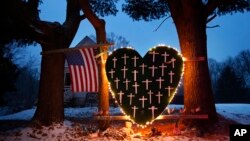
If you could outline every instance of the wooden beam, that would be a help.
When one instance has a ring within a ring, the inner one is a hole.
[[[94,116],[94,120],[125,120],[129,121],[130,120],[128,116]]]
[[[208,119],[208,115],[204,115],[206,114],[202,115],[161,115],[154,120],[164,120],[177,119],[175,120],[180,119]],[[94,120],[123,120],[128,121],[130,120],[128,116],[94,116]]]
[[[155,119],[157,120],[172,119],[208,119],[208,115],[204,115],[206,114],[202,115],[161,115]]]
[[[103,44],[89,45],[79,47],[75,48],[70,48],[62,49],[58,49],[54,50],[44,51],[39,54],[43,55],[51,54],[58,53],[64,53],[65,52],[78,50],[84,48],[97,48],[103,46],[111,46],[115,44],[111,43],[108,43],[110,44]]]

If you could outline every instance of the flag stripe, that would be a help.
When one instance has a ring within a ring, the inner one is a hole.
[[[79,86],[78,84],[79,88],[78,86],[78,91],[82,91],[82,84],[81,80],[82,82],[81,76],[82,72],[81,74],[81,66],[78,66],[77,70],[78,76],[79,74],[78,80]]]
[[[96,61],[92,60],[93,68],[94,75],[94,79],[96,80],[100,79],[98,77],[98,72],[97,74],[98,70],[97,66]],[[99,91],[98,90],[98,83],[97,82],[99,81],[96,81],[94,82],[95,90]],[[91,56],[94,56],[94,50],[91,50]]]
[[[75,77],[75,79],[76,83],[77,84],[78,84],[77,86],[76,84],[76,90],[77,91],[79,91],[79,78],[78,80],[79,77]],[[78,67],[80,66],[76,66],[74,70],[76,72],[74,72],[76,76],[79,76]]]
[[[88,84],[87,87],[87,91],[91,91],[91,84],[92,86],[91,81],[91,72],[92,70],[90,68],[90,61],[89,63],[90,59],[89,56],[86,55],[86,52],[88,52],[88,49],[84,50],[81,50],[81,52],[86,63],[85,68],[87,75],[86,74]]]
[[[69,66],[69,68],[71,75],[72,91],[75,92],[98,92],[99,88],[99,82],[98,69],[96,61],[94,55],[95,55],[94,52],[93,48],[82,48],[75,52],[67,53],[66,54],[67,61]]]
[[[77,84],[75,80],[74,66],[70,66],[70,72],[72,73],[70,73],[72,77],[71,78],[73,86],[72,84],[72,91],[76,91],[76,85],[73,84],[76,84]]]
[[[93,78],[94,80],[94,73],[93,60],[90,60],[90,64],[91,76],[92,79],[91,80],[91,84],[92,82],[91,86],[91,90],[92,88],[94,91],[95,87],[95,83],[96,82],[92,81]],[[91,51],[90,51],[86,54],[89,54],[86,56],[91,56]]]
[[[84,50],[85,57],[88,59],[87,63],[88,69],[88,73],[89,81],[87,81],[91,84],[87,86],[90,86],[88,87],[90,91],[91,88],[92,90],[92,78],[91,80],[92,76],[92,72],[90,63],[88,51],[86,50]]]
[[[86,91],[90,91],[91,82],[89,81],[91,81],[90,78],[90,74],[91,72],[89,66],[89,60],[85,53],[85,50],[80,50],[81,54],[82,54],[85,65],[84,68],[86,72],[86,76],[87,78],[86,82],[88,83]]]
[[[86,92],[87,86],[86,79],[87,81],[86,74],[87,76],[85,69],[84,68],[82,69],[83,73],[83,81],[85,81],[83,85],[84,85],[84,89]]]
[[[80,91],[84,91],[84,79],[80,79],[81,83],[81,87]],[[80,66],[80,72],[84,71],[83,70],[83,66]],[[83,73],[80,73],[80,78],[83,78]]]

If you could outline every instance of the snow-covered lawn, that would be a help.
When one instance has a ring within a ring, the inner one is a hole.
[[[249,126],[250,122],[250,104],[217,104],[216,107],[217,113],[221,114],[223,116],[228,119],[230,119],[237,122],[241,124],[248,124]]]
[[[96,140],[104,141],[121,140],[131,140],[135,141],[148,140],[160,140],[164,141],[166,140],[170,141],[175,140],[213,140],[229,140],[229,137],[225,135],[213,135],[202,137],[198,137],[191,135],[182,135],[182,133],[186,131],[181,131],[181,135],[172,135],[164,133],[160,136],[152,136],[144,139],[140,132],[134,132],[130,129],[123,126],[119,127],[120,128],[111,127],[104,132],[91,132],[95,127],[91,118],[97,111],[97,107],[87,107],[85,108],[65,108],[65,114],[66,120],[61,124],[56,124],[52,126],[47,127],[43,126],[37,127],[27,126],[5,131],[0,130],[0,141],[4,140],[8,141],[15,140],[27,141],[40,140],[48,141],[61,140],[73,140],[77,141],[79,140],[83,141]],[[250,124],[250,104],[216,104],[216,108],[218,113],[226,118],[237,122],[241,124]],[[14,114],[8,115],[0,116],[0,121],[7,121],[24,120],[29,121],[33,116],[36,109],[32,107],[32,109],[25,110]],[[90,120],[82,123],[67,120],[73,118],[83,119]],[[110,108],[110,114],[119,114],[120,112],[119,108]],[[184,105],[169,105],[169,108],[179,108]]]

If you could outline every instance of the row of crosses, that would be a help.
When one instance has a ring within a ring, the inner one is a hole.
[[[167,67],[163,62],[161,66],[157,67],[153,65],[147,68],[151,70],[151,75],[153,78],[155,74],[155,70],[160,68],[161,70],[161,76],[164,76],[165,71],[165,67],[166,69]],[[125,80],[126,76],[128,69],[126,66],[123,66],[123,68],[121,70],[123,74],[123,77]],[[145,73],[145,67],[146,67],[148,66],[143,63],[143,64],[139,66],[142,68],[141,73],[143,76]],[[138,80],[137,79],[137,74],[140,72],[136,70],[133,70],[132,72],[134,76],[134,81]],[[115,71],[116,70],[112,69],[107,73],[110,73],[111,74],[111,78],[113,79]],[[172,79],[172,76],[175,74],[171,71],[167,74],[170,75]]]
[[[148,97],[147,97],[143,95],[140,99],[139,97],[139,101],[143,102],[141,103],[142,107],[140,108],[144,108],[145,102],[145,101],[149,101],[149,104],[152,104],[152,97],[153,99],[152,95],[157,97],[158,104],[162,103],[161,102],[161,98],[163,95],[159,90],[158,93],[154,94],[150,89],[147,93],[148,95]],[[133,98],[134,98],[136,94],[129,93],[131,94],[127,95],[127,96],[129,99],[129,105],[132,105],[133,103]],[[120,105],[122,105],[123,95],[124,97],[124,93],[125,92],[121,91],[117,93],[119,97],[119,101]],[[173,91],[173,88],[169,86],[166,88],[168,92],[168,98],[170,95],[172,89]]]
[[[126,55],[126,53],[122,56],[124,57],[120,57],[124,60],[124,65],[128,64],[127,63],[127,59],[129,59],[129,56]],[[155,62],[155,55],[157,55],[160,53],[156,53],[155,51],[148,53],[152,55],[152,62]],[[138,66],[136,65],[137,63],[137,59],[138,61],[139,57],[135,56],[131,58],[134,62],[134,67]],[[167,57],[170,55],[168,54],[165,52],[163,52],[165,53],[160,55],[164,57],[164,62],[167,62]],[[117,59],[115,56],[112,60],[113,60],[113,67],[115,68],[116,67],[116,63]],[[170,59],[172,60],[170,61],[176,61],[174,60]],[[174,64],[173,65],[174,67]]]
[[[165,52],[165,53],[160,55],[164,56],[164,63],[163,63],[158,67],[154,66],[156,65],[148,66],[144,64],[144,63],[139,66],[140,67],[142,71],[141,73],[144,75],[145,71],[145,68],[147,68],[151,70],[151,74],[153,78],[154,77],[155,71],[155,70],[160,69],[161,69],[161,75],[164,76],[164,72],[166,67],[167,69],[167,65],[164,64],[167,64],[165,63],[170,64],[171,62],[173,70],[175,67],[175,63],[176,59],[174,57],[169,61],[167,63],[167,56],[170,56]],[[120,70],[123,72],[123,78],[126,78],[126,72],[128,69],[126,67],[127,63],[127,59],[129,59],[129,55],[128,57],[126,53],[120,58],[123,58],[124,67]],[[132,59],[134,63],[133,62],[134,67],[137,67],[137,59],[138,61],[139,57],[135,56],[130,59]],[[158,54],[160,54],[154,51],[149,53],[150,54],[152,54],[152,62],[155,62],[155,55]],[[116,63],[118,59],[115,57],[112,59],[113,63],[113,68],[116,69]],[[115,73],[116,72],[112,69],[109,73],[111,73],[111,78],[113,78],[113,73]],[[135,70],[134,74],[139,73],[139,72]]]
[[[132,80],[132,82],[127,79],[123,80],[125,81],[120,82],[121,80],[116,77],[114,80],[116,89],[119,89],[119,83],[124,83],[126,87],[125,88],[127,91],[129,88],[129,83],[133,83],[135,83],[131,86],[134,87],[135,93],[137,94],[138,87],[141,86],[137,83],[136,78],[135,76],[134,78],[134,82]],[[141,82],[144,84],[145,84],[146,90],[149,90],[149,84],[153,82],[152,81],[148,79],[146,79]],[[159,89],[163,88],[162,87],[162,83],[166,81],[161,77],[160,77],[157,79],[156,80],[158,83]],[[173,76],[174,74],[171,70],[169,74],[170,78],[170,84],[174,83],[173,82]]]
[[[159,109],[155,106],[152,106],[147,109],[150,110],[151,110],[152,118],[153,120],[155,117],[154,115],[155,111],[155,110]],[[139,109],[138,107],[134,105],[134,106],[131,107],[131,108],[133,111],[133,116],[135,119],[136,115],[136,110]]]

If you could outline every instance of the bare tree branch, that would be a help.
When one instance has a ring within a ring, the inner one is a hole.
[[[90,5],[89,0],[81,0],[80,3],[80,5],[83,11],[87,18],[94,27],[96,31],[97,41],[99,43],[104,43],[108,42],[106,40],[105,25],[105,21],[101,19],[99,19],[97,15],[93,12]]]
[[[172,16],[169,16],[165,18],[160,24],[153,32],[156,32],[166,20],[170,18]]]
[[[27,4],[28,2],[28,7],[32,12],[31,13],[34,17],[32,18],[37,19],[39,19],[39,12],[38,8],[39,4],[39,0],[28,0]]]
[[[80,20],[82,20],[86,19],[86,15],[84,14],[80,16]]]
[[[63,29],[64,35],[67,40],[66,39],[65,44],[67,44],[67,46],[69,46],[73,39],[79,27],[81,21],[86,18],[85,15],[80,15],[80,11],[81,9],[80,5],[79,0],[68,0],[67,3],[66,17],[65,21],[62,26],[63,26]]]
[[[212,28],[221,27],[218,25],[214,25],[216,26],[208,26],[205,28]]]
[[[207,19],[207,23],[211,22],[211,21],[217,17],[217,15],[215,13],[213,16]]]
[[[219,6],[219,4],[218,0],[208,0],[208,2],[205,7],[205,9],[207,17],[208,17],[213,14],[214,10]]]

